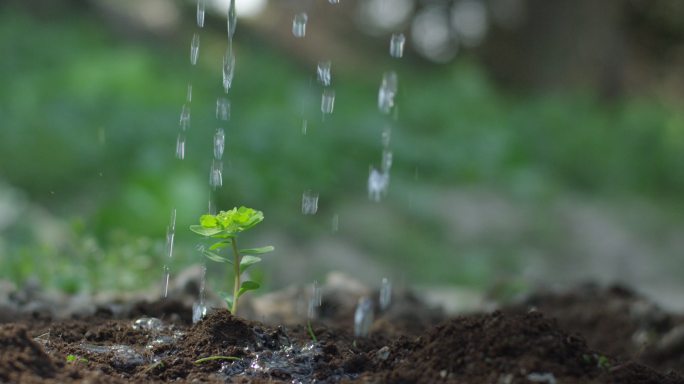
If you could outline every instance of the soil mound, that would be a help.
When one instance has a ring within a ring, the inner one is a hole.
[[[560,329],[555,321],[535,311],[529,313],[505,315],[501,312],[457,318],[435,327],[414,341],[405,340],[393,343],[386,360],[377,366],[385,371],[382,381],[396,383],[432,383],[439,382],[462,383],[514,383],[518,382],[565,383],[684,383],[677,375],[665,376],[638,364],[621,365],[616,361],[592,351],[581,337],[568,334]],[[382,351],[377,351],[372,355],[376,361],[384,357]]]
[[[15,325],[4,325],[0,327],[0,349],[2,352],[0,355],[0,382],[17,383],[22,382],[39,382],[41,378],[48,378],[54,376],[56,368],[50,358],[39,345],[30,338],[25,328]]]

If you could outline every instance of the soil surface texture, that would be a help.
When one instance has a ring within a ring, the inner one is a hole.
[[[410,294],[395,298],[392,308],[381,314],[378,310],[369,337],[354,337],[353,312],[327,299],[309,331],[305,320],[299,324],[270,324],[232,316],[226,309],[213,309],[197,324],[191,324],[192,309],[171,300],[133,305],[125,315],[103,308],[91,315],[57,319],[44,312],[5,314],[0,329],[0,383],[226,383],[481,383],[504,384],[531,383],[607,383],[684,384],[684,318],[665,312],[647,300],[624,288],[584,286],[570,292],[537,294],[493,312],[446,317],[440,311],[427,309]]]

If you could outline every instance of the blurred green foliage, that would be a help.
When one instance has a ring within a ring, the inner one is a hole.
[[[171,207],[180,206],[177,228],[185,228],[206,208],[211,139],[217,124],[214,118],[214,99],[221,94],[219,68],[224,36],[217,32],[203,37],[198,67],[190,73],[185,40],[174,42],[127,41],[85,17],[65,17],[45,22],[6,8],[0,14],[0,119],[0,179],[23,192],[28,200],[69,224],[60,244],[38,240],[39,225],[20,223],[0,231],[1,275],[19,281],[32,275],[63,290],[133,288],[149,282],[149,268],[160,268],[163,236]],[[491,274],[491,263],[507,263],[513,250],[502,249],[492,257],[475,257],[459,262],[436,258],[429,263],[414,256],[427,253],[452,257],[444,238],[449,236],[420,204],[409,206],[401,188],[411,184],[444,187],[484,184],[519,196],[542,199],[565,189],[610,195],[641,194],[665,200],[684,194],[684,113],[654,100],[631,98],[607,102],[589,92],[536,95],[503,91],[492,84],[476,63],[464,59],[450,66],[425,67],[406,61],[395,65],[400,78],[399,117],[393,130],[394,165],[390,198],[386,202],[394,213],[380,226],[369,220],[374,236],[363,237],[353,228],[346,234],[383,259],[420,267],[419,279],[479,284]],[[296,61],[248,36],[237,40],[237,72],[231,95],[233,115],[227,127],[226,165],[219,206],[242,204],[262,207],[267,217],[266,224],[300,237],[319,231],[320,225],[297,214],[302,191],[311,188],[321,192],[321,213],[330,214],[337,202],[364,198],[368,164],[380,164],[380,134],[386,121],[376,110],[376,94],[383,67],[366,68],[362,77],[343,70],[334,80],[337,97],[334,114],[322,121],[314,68],[296,65]],[[185,162],[174,159],[177,119],[189,79],[193,81],[192,123]],[[193,262],[190,234],[178,233],[180,264]],[[308,120],[308,135],[301,135],[302,119]]]

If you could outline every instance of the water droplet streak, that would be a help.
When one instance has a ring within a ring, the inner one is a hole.
[[[214,159],[217,160],[221,160],[221,159],[223,155],[225,146],[225,135],[223,129],[219,128],[216,132],[214,136]]]
[[[219,97],[216,103],[216,119],[220,121],[228,121],[230,118],[231,106],[230,102],[227,98]]]
[[[194,33],[192,38],[191,47],[190,60],[192,65],[196,65],[199,53],[200,39],[200,38],[198,33]]]
[[[303,193],[302,198],[302,214],[307,215],[313,215],[317,213],[318,205],[319,193],[308,190]]]
[[[315,280],[312,286],[311,296],[309,300],[307,316],[309,320],[315,319],[317,316],[317,308],[321,307],[322,301],[322,292],[321,288],[316,280]]]
[[[176,146],[176,150],[175,157],[181,160],[183,160],[185,157],[186,137],[184,133],[180,132],[177,137]]]
[[[379,301],[380,311],[384,311],[388,309],[391,303],[392,291],[392,285],[388,278],[383,278],[382,281],[379,297]]]
[[[197,0],[197,24],[199,28],[203,28],[204,27],[205,15],[206,1],[204,0]]]
[[[378,107],[381,112],[387,114],[391,111],[395,104],[394,101],[397,92],[398,84],[397,74],[393,71],[390,71],[383,74],[382,82],[379,90],[378,97]]]
[[[354,318],[354,335],[357,337],[369,337],[370,329],[373,323],[374,317],[374,312],[373,303],[372,299],[365,297],[361,297],[358,302],[355,313]]]
[[[321,110],[323,114],[332,114],[334,107],[335,95],[335,91],[331,89],[327,88],[323,90],[321,102]]]
[[[293,21],[292,32],[295,37],[300,38],[305,37],[306,33],[306,26],[308,19],[308,15],[305,13],[299,13],[294,16]]]
[[[199,301],[194,303],[193,304],[193,316],[192,320],[194,324],[198,322],[206,316],[207,311],[206,302],[205,304],[206,296],[206,273],[207,269],[206,264],[203,264],[201,271],[199,291]],[[202,253],[204,249],[202,245],[197,249]]]
[[[308,130],[308,121],[307,119],[303,119],[302,122],[302,134],[305,135],[307,134]]]
[[[405,36],[400,33],[398,34],[396,33],[391,36],[390,42],[390,55],[395,58],[401,58],[403,55],[405,40]]]
[[[189,103],[185,103],[182,107],[181,112],[179,119],[179,124],[182,131],[186,131],[190,127],[191,119],[191,111]]]
[[[393,160],[393,156],[392,151],[388,150],[389,149],[384,149],[382,154],[382,158],[381,169],[383,173],[389,174],[389,173],[391,169]]]
[[[176,210],[174,207],[171,211],[169,225],[167,226],[166,237],[165,255],[169,258],[172,258],[173,254],[173,248],[175,235],[176,219]]]
[[[331,61],[320,61],[317,66],[317,78],[318,82],[325,86],[331,86]]]
[[[231,0],[229,6],[227,13],[227,28],[228,38],[231,43],[235,34],[237,22],[237,16],[235,4],[235,0]]]
[[[222,186],[222,179],[223,163],[219,160],[214,159],[211,166],[210,171],[209,184],[214,190]]]
[[[390,143],[391,137],[391,127],[388,123],[384,128],[381,135],[381,141],[383,148],[388,148]]]
[[[163,297],[166,298],[168,297],[169,284],[170,278],[170,262],[173,256],[173,249],[175,236],[176,218],[176,210],[174,207],[171,211],[169,224],[167,227],[166,234],[165,251],[166,261],[163,267],[164,274],[163,285]]]
[[[163,299],[168,297],[168,293],[170,281],[170,268],[168,265],[164,265],[163,268],[163,290],[162,295]]]
[[[379,202],[387,194],[387,190],[389,185],[389,173],[381,172],[376,169],[371,167],[369,174],[368,183],[368,193],[370,201]]]
[[[223,85],[225,93],[228,93],[231,87],[234,76],[235,66],[235,57],[233,53],[231,48],[229,47],[226,52],[224,56],[223,65]]]
[[[332,232],[337,232],[339,229],[339,214],[335,213],[332,218],[332,222],[331,227]]]

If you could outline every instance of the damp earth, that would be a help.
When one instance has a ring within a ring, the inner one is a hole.
[[[236,317],[223,308],[211,308],[203,320],[192,324],[192,304],[175,295],[156,301],[137,300],[96,302],[88,309],[55,311],[35,289],[29,296],[21,289],[5,290],[0,329],[0,382],[17,383],[145,383],[154,382],[263,383],[615,383],[684,383],[684,317],[665,311],[646,298],[623,287],[582,286],[565,292],[542,291],[506,304],[488,305],[489,309],[455,315],[424,303],[417,292],[394,292],[391,304],[382,310],[377,299],[373,301],[375,314],[367,337],[355,337],[354,320],[357,294],[326,282],[317,316],[310,325],[296,311],[302,290],[291,288],[247,300]],[[370,292],[368,297],[381,297],[382,288]]]

